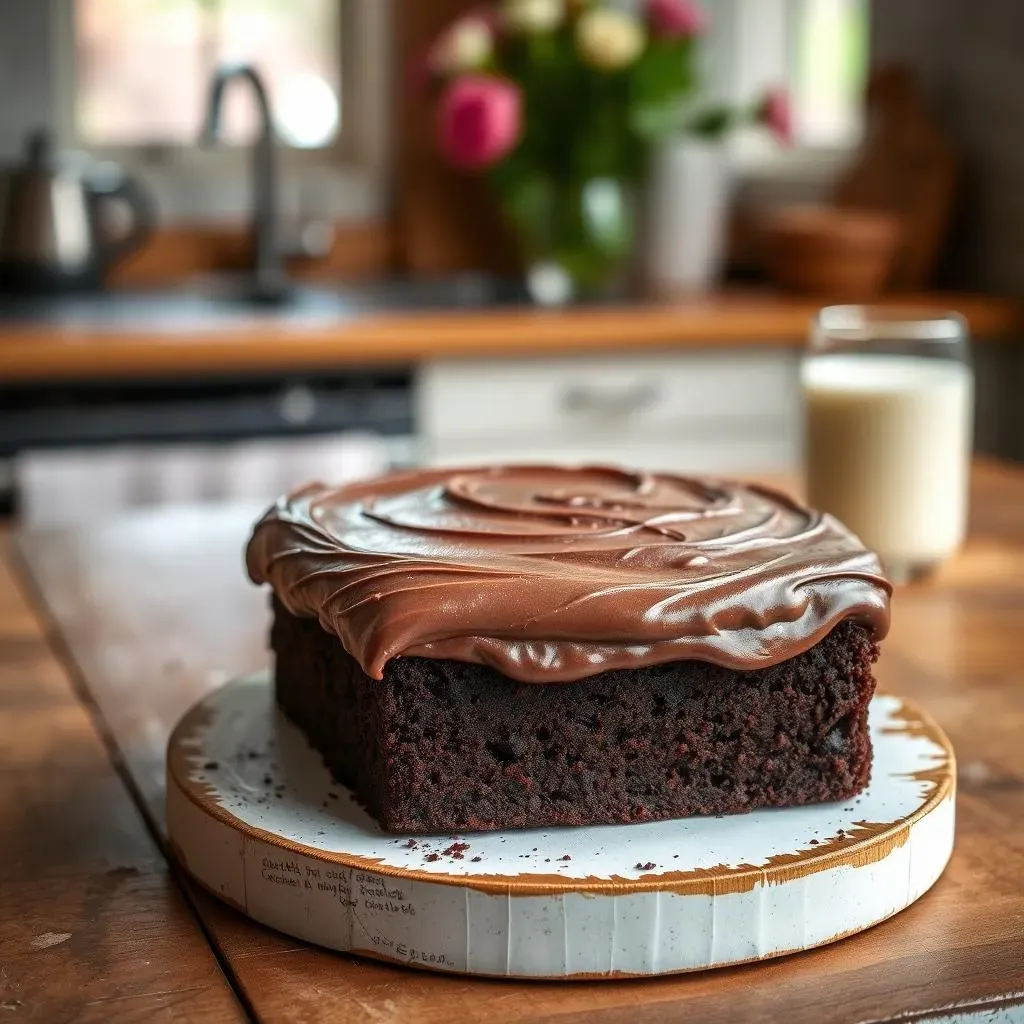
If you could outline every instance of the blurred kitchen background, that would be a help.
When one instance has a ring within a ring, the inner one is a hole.
[[[633,31],[614,18],[581,27],[583,2],[512,0],[481,13],[475,0],[0,0],[0,508],[30,525],[86,521],[121,509],[174,501],[267,498],[309,478],[345,479],[411,463],[511,459],[623,462],[681,471],[766,474],[798,470],[803,446],[799,362],[812,312],[833,300],[879,301],[962,310],[972,326],[977,391],[975,445],[980,450],[1024,460],[1024,356],[1019,305],[1024,296],[1024,6],[1016,0],[720,0],[607,6],[636,19]],[[548,160],[586,165],[574,147],[594,146],[594,173],[566,192],[534,187],[545,157],[512,174],[486,170],[557,109],[595,125]],[[620,94],[576,85],[601,78],[652,98],[643,137],[622,164],[600,125]],[[556,68],[547,78],[528,69],[525,99],[479,82],[507,57]],[[673,89],[672,55],[700,76],[666,128],[661,93]],[[657,48],[640,87],[627,66],[646,44]],[[558,31],[560,52],[536,41]],[[563,63],[587,65],[560,78]]]

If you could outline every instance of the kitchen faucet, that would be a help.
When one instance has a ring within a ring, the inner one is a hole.
[[[238,78],[250,83],[258,107],[260,121],[259,134],[252,150],[252,208],[251,235],[253,280],[249,297],[258,302],[274,303],[286,300],[289,290],[280,238],[277,187],[277,161],[272,114],[265,83],[255,68],[247,64],[225,64],[218,67],[211,82],[202,142],[211,145],[218,141],[221,133],[221,114],[226,86]]]

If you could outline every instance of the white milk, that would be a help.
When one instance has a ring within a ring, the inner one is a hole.
[[[950,360],[900,355],[827,354],[808,356],[802,369],[807,408],[807,480],[809,505],[834,514],[880,555],[897,577],[941,562],[959,547],[965,532],[968,471],[972,436],[973,378],[969,366]]]

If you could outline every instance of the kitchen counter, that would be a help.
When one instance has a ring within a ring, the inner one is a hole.
[[[582,354],[737,347],[798,348],[804,345],[808,324],[821,301],[762,291],[731,291],[681,302],[583,306],[557,311],[536,309],[514,294],[492,295],[469,280],[451,303],[431,300],[424,285],[411,286],[394,298],[385,290],[309,294],[298,306],[262,310],[200,301],[186,293],[149,299],[128,293],[54,314],[5,316],[0,306],[0,383],[212,376],[222,374],[263,374],[416,363],[437,358]],[[966,315],[976,338],[1010,337],[1022,324],[1018,306],[996,298],[937,293],[886,299],[887,303],[959,310]]]
[[[4,951],[0,1004],[11,1020],[164,1019],[438,1022],[442,1021],[665,1022],[680,1020],[807,1022],[1020,1020],[1024,943],[1024,773],[1020,745],[1024,708],[1020,658],[1024,611],[1024,471],[994,462],[978,462],[973,473],[973,520],[967,548],[932,581],[896,591],[892,629],[878,666],[881,687],[923,704],[952,738],[959,766],[956,846],[946,873],[919,902],[886,923],[830,946],[767,963],[659,980],[564,983],[525,983],[435,975],[325,952],[257,925],[198,889],[174,868],[163,827],[165,742],[172,725],[191,703],[229,677],[265,664],[266,597],[243,578],[238,554],[256,508],[170,510],[84,530],[23,536],[7,547],[0,536],[0,706],[6,708],[0,770],[9,784],[0,790],[5,853],[0,881],[0,941]],[[29,606],[29,593],[49,624],[44,627]]]

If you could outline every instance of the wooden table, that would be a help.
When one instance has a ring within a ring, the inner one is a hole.
[[[893,630],[879,667],[881,684],[924,703],[946,728],[959,755],[958,840],[952,863],[934,890],[896,919],[822,950],[734,969],[651,981],[523,984],[420,973],[320,951],[256,925],[191,886],[166,859],[162,820],[164,744],[176,717],[200,695],[229,676],[264,664],[265,598],[243,580],[240,552],[254,508],[167,511],[76,534],[35,535],[3,542],[0,582],[0,1019],[46,1021],[260,1020],[373,1022],[522,1021],[578,1022],[786,1021],[1024,1020],[1024,470],[986,462],[975,467],[972,538],[963,554],[934,581],[896,594]]]

